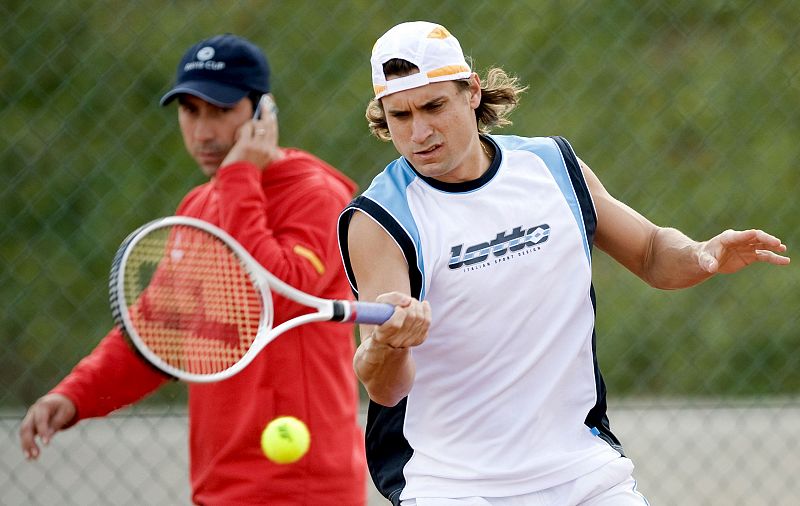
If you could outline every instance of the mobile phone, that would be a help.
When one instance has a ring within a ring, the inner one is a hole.
[[[257,104],[254,114],[253,119],[256,120],[261,118],[262,111],[265,110],[269,111],[271,114],[276,115],[278,110],[276,105],[272,97],[268,94],[262,94]]]

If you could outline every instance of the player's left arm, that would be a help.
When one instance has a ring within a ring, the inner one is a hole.
[[[597,177],[584,162],[580,161],[582,171],[591,192],[597,215],[597,228],[595,234],[595,245],[653,287],[664,289],[677,289],[695,285],[718,273],[734,273],[755,262],[761,262],[777,265],[787,265],[791,260],[781,254],[788,248],[779,239],[761,230],[754,229],[741,231],[727,230],[703,242],[694,241],[677,229],[657,226],[639,213],[610,195]]]

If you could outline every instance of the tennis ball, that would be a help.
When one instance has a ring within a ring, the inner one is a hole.
[[[289,464],[297,461],[305,455],[310,445],[310,436],[308,428],[303,421],[291,416],[283,416],[274,419],[265,427],[261,437],[261,446],[264,453],[271,461],[280,464]]]

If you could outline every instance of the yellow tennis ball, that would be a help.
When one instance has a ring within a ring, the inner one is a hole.
[[[310,445],[310,433],[304,422],[292,416],[284,416],[273,419],[265,428],[261,437],[261,447],[266,456],[272,461],[279,464],[289,464],[297,461],[305,455]]]

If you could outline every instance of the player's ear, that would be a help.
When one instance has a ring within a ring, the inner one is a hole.
[[[476,109],[480,106],[481,100],[481,85],[480,78],[477,73],[473,73],[468,79],[469,90],[470,96],[469,101],[472,109]]]

